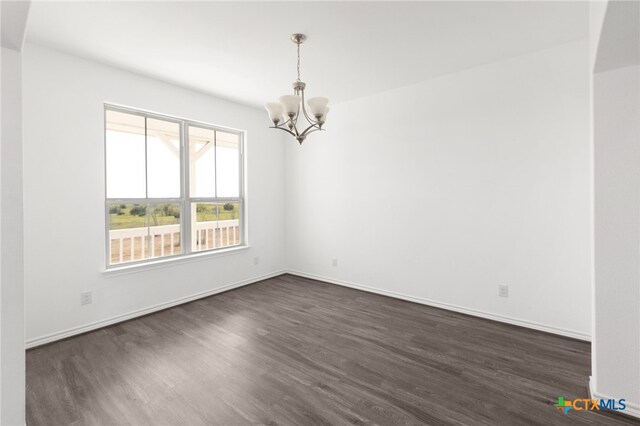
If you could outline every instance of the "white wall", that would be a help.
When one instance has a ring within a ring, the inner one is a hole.
[[[594,332],[592,348],[592,375],[590,385],[593,396],[603,398],[626,398],[628,407],[626,413],[640,418],[640,5],[636,2],[609,1],[599,35],[593,80],[594,191],[595,268],[594,299]]]
[[[0,414],[0,425],[15,425],[24,424],[25,404],[24,309],[23,256],[23,239],[22,216],[23,212],[22,175],[22,107],[21,84],[21,52],[1,47],[2,74],[1,118],[2,124],[0,155],[0,245],[1,249],[0,260],[0,404],[2,410]]]
[[[592,387],[598,394],[627,399],[638,408],[640,401],[640,156],[640,66],[633,66],[594,75],[595,159],[595,288],[595,355]]]
[[[26,45],[23,57],[24,109],[24,160],[26,335],[28,344],[41,343],[82,327],[200,293],[270,275],[284,269],[283,215],[284,193],[283,137],[270,129],[264,111],[235,104],[33,45]],[[126,275],[108,276],[103,275],[105,254],[103,102],[110,102],[195,120],[247,130],[247,195],[250,249],[226,255],[207,257],[191,263],[183,263]],[[93,290],[93,304],[80,306],[80,292]],[[261,257],[258,266],[253,261],[255,256]]]
[[[408,298],[584,338],[590,337],[591,245],[590,214],[589,69],[588,42],[583,40],[334,106],[324,133],[311,135],[302,148],[290,141],[286,148],[287,178],[287,259],[291,270],[348,285],[356,285]],[[498,284],[509,285],[509,298],[498,298]],[[332,267],[332,258],[338,258],[338,267]]]

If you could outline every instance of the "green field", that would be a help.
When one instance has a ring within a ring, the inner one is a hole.
[[[155,226],[178,224],[180,223],[180,204],[154,204],[150,205],[122,204],[109,205],[110,230]],[[209,221],[238,219],[240,217],[239,210],[239,203],[197,203],[196,208],[197,222]]]

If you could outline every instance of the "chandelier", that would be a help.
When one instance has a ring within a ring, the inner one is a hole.
[[[268,112],[270,120],[275,124],[269,128],[282,130],[290,134],[301,144],[309,133],[321,130],[329,110],[327,106],[328,102],[328,98],[324,97],[314,97],[307,100],[309,111],[305,108],[305,83],[300,80],[300,46],[306,39],[305,34],[292,34],[291,39],[297,46],[297,79],[293,84],[294,95],[284,95],[279,98],[279,102],[273,103],[267,103],[265,106]],[[302,121],[298,122],[301,112],[307,123]],[[299,130],[298,124],[301,125]]]

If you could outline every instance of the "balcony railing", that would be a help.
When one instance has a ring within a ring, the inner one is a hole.
[[[115,264],[174,255],[182,253],[179,224],[169,225],[112,230],[109,231],[109,256],[112,265]],[[197,222],[193,231],[193,243],[192,252],[240,245],[240,239],[239,219],[220,221]]]

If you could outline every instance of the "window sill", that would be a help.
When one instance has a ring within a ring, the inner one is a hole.
[[[195,262],[232,254],[250,249],[249,245],[243,245],[235,247],[199,253],[194,253],[184,256],[174,257],[167,259],[161,259],[148,262],[116,267],[105,269],[102,273],[103,277],[108,278],[129,274],[138,273],[177,265],[185,263]]]

